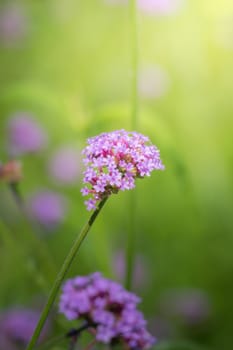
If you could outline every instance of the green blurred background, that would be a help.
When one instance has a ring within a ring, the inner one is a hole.
[[[215,349],[228,350],[233,348],[233,254],[233,183],[232,178],[233,156],[232,138],[233,88],[233,2],[229,0],[185,0],[175,12],[162,14],[139,11],[139,84],[140,106],[138,131],[147,135],[159,147],[166,171],[154,172],[151,177],[137,182],[137,248],[142,281],[135,281],[135,289],[143,298],[142,308],[150,322],[150,331],[159,338],[158,349]],[[29,113],[47,131],[48,143],[42,151],[17,157],[23,163],[23,178],[20,188],[25,198],[38,189],[45,188],[62,194],[66,199],[67,208],[65,220],[52,231],[35,234],[21,216],[5,183],[0,184],[0,258],[1,274],[0,305],[3,310],[13,305],[31,305],[45,296],[54,277],[41,250],[47,251],[57,271],[77,232],[88,218],[80,191],[82,184],[81,174],[72,185],[56,183],[48,174],[48,165],[53,154],[60,146],[73,144],[80,150],[84,147],[86,138],[102,132],[123,128],[131,130],[131,19],[127,4],[111,4],[103,0],[69,0],[23,1],[0,0],[0,160],[7,163],[9,157],[6,146],[8,141],[7,125],[9,118],[18,113]],[[120,278],[116,266],[116,255],[123,254],[126,244],[128,225],[127,207],[130,193],[120,193],[111,198],[92,230],[70,272],[70,276],[101,270],[107,277]],[[183,313],[169,306],[176,294],[201,294],[200,320],[189,323]],[[54,333],[63,332],[69,325],[59,316],[63,325],[55,326]]]

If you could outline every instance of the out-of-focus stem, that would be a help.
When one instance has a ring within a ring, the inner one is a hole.
[[[19,257],[20,255],[22,261],[26,261],[28,262],[25,266],[25,267],[31,278],[36,282],[38,287],[44,291],[47,291],[47,285],[45,281],[44,277],[41,272],[34,263],[34,259],[32,262],[30,256],[30,261],[26,260],[29,256],[27,250],[24,245],[20,239],[15,239],[17,238],[13,237],[12,233],[8,227],[2,219],[0,217],[0,237],[3,241],[3,242],[9,250],[10,249],[13,254],[19,254]]]
[[[138,71],[139,61],[138,38],[138,17],[137,4],[137,0],[130,0],[130,9],[131,43],[131,51],[132,67],[131,72],[132,70],[132,82],[131,86],[132,92],[131,91],[132,97],[132,106],[131,119],[132,129],[135,130],[138,128],[138,119],[139,109],[138,86]]]
[[[136,239],[136,206],[135,208],[136,202],[136,194],[135,190],[130,193],[129,204],[129,221],[128,238],[126,256],[126,270],[125,283],[126,289],[130,290],[132,288],[133,276],[134,267]]]
[[[139,101],[138,94],[138,55],[138,23],[137,4],[137,0],[130,0],[130,20],[131,32],[132,70],[132,98],[131,105],[132,103],[131,121],[131,125],[133,130],[137,130],[138,126]],[[135,190],[130,193],[129,208],[129,222],[128,239],[126,251],[126,266],[125,281],[125,285],[127,289],[131,289],[132,285],[133,271],[135,256],[136,232],[136,222],[135,224],[136,216],[136,194]]]
[[[25,205],[24,199],[21,193],[20,188],[18,183],[9,183],[9,188],[12,194],[14,200],[24,220],[27,225],[31,230],[33,234],[28,235],[27,230],[22,230],[22,234],[27,241],[29,240],[32,246],[33,254],[34,255],[38,254],[40,259],[40,264],[45,267],[44,270],[46,271],[50,278],[56,273],[56,267],[52,260],[47,248],[47,247],[37,234],[33,233],[41,233],[41,228],[37,226],[32,221],[28,215]]]
[[[96,219],[104,205],[107,199],[108,198],[104,198],[99,204],[97,208],[93,213],[88,221],[85,225],[76,239],[64,261],[64,262],[58,274],[52,287],[49,295],[48,300],[42,312],[38,323],[26,350],[32,350],[36,344],[49,313],[52,307],[59,290],[64,278],[72,263],[82,243]]]

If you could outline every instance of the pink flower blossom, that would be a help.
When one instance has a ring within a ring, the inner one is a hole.
[[[128,190],[135,187],[135,180],[150,175],[153,170],[163,170],[164,167],[160,159],[160,153],[156,146],[152,145],[148,137],[136,132],[128,132],[124,130],[119,130],[107,133],[103,133],[98,136],[91,138],[87,140],[88,145],[83,151],[85,168],[84,175],[84,181],[85,186],[81,191],[84,196],[89,195],[90,197],[85,203],[89,211],[96,207],[97,202],[108,196],[121,190]]]

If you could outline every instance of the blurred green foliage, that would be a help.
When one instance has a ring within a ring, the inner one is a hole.
[[[145,257],[148,279],[147,284],[138,290],[143,299],[143,308],[148,318],[153,319],[159,312],[159,301],[165,291],[175,288],[197,288],[208,294],[211,305],[211,319],[204,329],[191,332],[173,321],[174,334],[171,339],[194,342],[193,346],[155,346],[158,350],[193,349],[205,348],[227,350],[233,347],[233,299],[233,258],[232,254],[233,236],[233,183],[232,179],[233,157],[232,139],[233,85],[233,2],[225,0],[186,0],[180,12],[173,16],[155,16],[139,13],[140,68],[157,65],[163,68],[169,76],[170,86],[164,95],[159,98],[140,100],[139,131],[148,135],[159,148],[166,168],[165,172],[158,172],[137,184],[137,251]],[[22,218],[7,187],[1,183],[0,192],[0,253],[1,275],[0,304],[2,309],[15,304],[30,304],[47,293],[53,277],[34,245],[42,243],[57,271],[75,236],[88,217],[80,192],[82,184],[81,178],[73,186],[59,186],[49,178],[46,170],[51,154],[58,147],[71,142],[81,149],[85,143],[85,139],[98,133],[123,128],[130,130],[130,102],[131,52],[129,12],[126,6],[109,6],[102,0],[59,0],[37,1],[23,0],[11,2],[23,10],[26,30],[24,37],[9,45],[0,41],[0,157],[3,162],[7,161],[6,143],[7,139],[6,124],[9,117],[18,112],[30,112],[46,130],[49,136],[49,146],[39,154],[22,156],[24,177],[20,186],[25,197],[38,188],[49,188],[64,194],[69,202],[69,211],[64,223],[52,234],[36,236]],[[111,198],[85,243],[77,260],[71,268],[69,276],[100,270],[110,277],[117,277],[112,267],[114,252],[125,249],[128,223],[127,210],[129,193],[121,193]],[[1,1],[0,11],[12,1]],[[151,329],[156,337],[156,324]],[[54,332],[60,332],[58,325]]]

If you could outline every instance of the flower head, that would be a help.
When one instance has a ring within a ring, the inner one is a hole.
[[[88,210],[94,209],[98,201],[120,190],[124,191],[135,187],[135,179],[149,176],[154,169],[160,170],[165,169],[160,159],[160,152],[150,141],[148,137],[136,132],[128,132],[124,130],[118,130],[107,133],[103,133],[98,136],[88,139],[88,146],[84,149],[83,153],[85,157],[84,162],[86,169],[84,172],[84,184],[88,184],[81,191],[84,196],[90,195],[90,199],[85,202]]]
[[[137,304],[141,301],[136,295],[125,290],[120,284],[105,278],[98,272],[88,276],[77,277],[69,280],[64,284],[62,294],[60,298],[59,311],[65,315],[67,319],[71,320],[82,319],[87,321],[95,330],[96,340],[108,344],[122,342],[130,349],[140,348],[141,349],[147,349],[153,344],[155,340],[146,329],[146,322],[141,312],[137,310]]]

